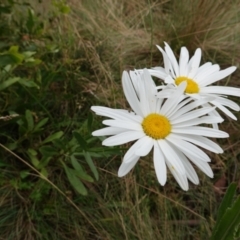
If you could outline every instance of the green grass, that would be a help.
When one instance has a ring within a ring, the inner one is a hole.
[[[32,15],[26,11],[30,6],[18,5],[11,6],[11,1],[5,1],[5,6],[10,4],[10,13],[3,13],[0,7],[0,53],[9,54],[11,59],[0,58],[0,84],[10,78],[20,77],[23,82],[17,82],[0,92],[0,116],[20,115],[6,121],[0,119],[0,239],[8,240],[53,239],[61,240],[70,239],[107,239],[111,240],[126,239],[131,240],[168,239],[209,239],[216,220],[216,214],[226,188],[232,182],[238,182],[240,177],[239,164],[239,122],[223,117],[227,120],[219,127],[230,134],[230,138],[218,141],[225,153],[220,155],[210,154],[212,161],[211,166],[215,174],[212,180],[199,171],[200,185],[190,185],[189,192],[183,192],[170,174],[164,187],[159,185],[156,178],[151,156],[141,159],[133,171],[123,178],[118,178],[117,173],[122,157],[128,146],[110,148],[102,147],[100,139],[91,137],[91,131],[101,128],[102,118],[89,114],[91,105],[98,105],[116,108],[129,108],[123,94],[121,84],[122,70],[162,65],[162,57],[155,45],[163,45],[163,41],[168,42],[178,56],[181,45],[186,46],[192,54],[197,47],[201,47],[203,51],[203,61],[218,62],[223,69],[231,65],[239,65],[240,18],[238,10],[240,6],[239,1],[204,1],[198,0],[181,2],[176,0],[166,1],[138,1],[92,0],[84,1],[72,0],[68,2],[71,11],[67,14],[60,13],[65,4],[49,8],[42,4],[30,1],[36,13]],[[84,170],[84,176],[74,184],[70,180],[64,167],[75,169],[72,160],[73,155]],[[221,84],[239,88],[239,70]],[[99,180],[85,159],[84,152],[89,152],[99,175]],[[20,55],[29,51],[36,52],[33,56],[35,62],[31,65]],[[86,196],[80,194],[83,189],[77,189],[82,182],[88,192]],[[20,46],[17,53],[8,53],[10,46]],[[223,177],[227,181],[219,188],[214,184]],[[5,69],[7,59],[14,67]],[[37,125],[46,118],[46,122],[37,130]],[[58,137],[45,143],[47,138],[55,136],[57,132]],[[20,7],[25,9],[24,14],[18,15]],[[80,138],[76,137],[73,132],[80,133]],[[235,98],[236,102],[240,103],[239,99]]]

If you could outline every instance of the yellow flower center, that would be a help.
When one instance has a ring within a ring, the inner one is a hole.
[[[151,114],[150,114],[146,117],[144,119],[142,123],[142,126],[144,131],[146,135],[154,139],[162,139],[166,137],[171,131],[171,125],[168,119],[164,116],[159,114],[153,113]]]
[[[188,94],[197,93],[199,92],[199,87],[197,83],[193,80],[189,78],[181,76],[179,78],[178,76],[175,80],[175,84],[178,85],[182,82],[185,81],[187,82],[187,86],[185,90],[185,93],[190,93]]]

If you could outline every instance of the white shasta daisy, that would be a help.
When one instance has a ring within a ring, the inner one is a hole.
[[[189,102],[189,98],[183,94],[186,87],[186,82],[181,83],[176,89],[174,96],[169,98],[156,98],[157,91],[156,87],[148,71],[144,69],[142,74],[136,74],[134,77],[139,79],[133,83],[128,73],[124,71],[122,77],[122,82],[124,93],[133,111],[121,110],[98,106],[92,106],[91,109],[98,115],[112,118],[102,122],[109,127],[92,132],[93,136],[97,136],[114,135],[105,139],[102,144],[106,146],[114,146],[123,144],[137,140],[128,150],[118,171],[118,176],[121,177],[127,174],[135,165],[141,156],[145,156],[153,149],[153,159],[155,170],[158,180],[161,185],[165,185],[167,177],[167,166],[183,190],[188,190],[188,179],[195,184],[199,183],[198,177],[190,162],[192,162],[208,176],[213,178],[213,173],[208,163],[210,159],[207,154],[198,147],[204,148],[215,153],[221,153],[224,151],[215,143],[206,137],[221,138],[228,137],[228,134],[222,131],[197,125],[204,123],[210,124],[222,122],[223,118],[205,115],[214,110],[214,107],[206,107],[196,108],[206,103],[209,99],[201,99]]]
[[[226,69],[220,70],[219,64],[212,64],[210,61],[200,66],[201,56],[201,50],[199,47],[195,52],[195,53],[191,59],[189,59],[189,53],[186,47],[182,47],[180,52],[179,63],[177,61],[172,50],[169,45],[165,42],[165,52],[161,47],[157,46],[161,52],[163,56],[164,64],[164,68],[160,67],[156,67],[152,69],[149,69],[150,74],[164,80],[166,84],[171,84],[174,86],[178,86],[181,82],[185,81],[187,82],[187,86],[184,93],[193,98],[199,99],[199,98],[207,96],[211,96],[215,99],[210,101],[210,104],[215,106],[225,113],[227,115],[233,119],[236,120],[235,116],[228,108],[236,111],[240,110],[239,106],[234,102],[226,98],[227,95],[236,96],[240,97],[240,89],[232,87],[220,86],[208,86],[228,76],[236,70],[236,66],[232,66]],[[220,116],[216,111],[212,111],[211,115]],[[214,127],[217,127],[216,123]]]

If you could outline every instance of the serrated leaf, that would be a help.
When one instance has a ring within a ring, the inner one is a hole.
[[[93,178],[86,173],[80,164],[74,156],[73,155],[70,157],[73,168],[76,170],[76,175],[82,179],[83,180],[85,180],[89,182],[94,182]]]
[[[39,148],[40,153],[44,156],[47,157],[51,157],[57,154],[58,154],[58,150],[57,150],[54,148],[50,146],[43,146]]]
[[[34,126],[34,122],[31,111],[27,110],[26,109],[25,116],[27,122],[28,130],[28,131],[32,131]]]
[[[74,131],[76,132],[73,132],[73,134],[76,139],[83,149],[86,150],[87,148],[87,143],[78,132]]]
[[[50,142],[54,141],[52,140],[60,139],[62,137],[63,133],[63,131],[59,131],[59,132],[54,133],[46,138],[42,143],[43,144]]]
[[[70,168],[68,168],[64,163],[64,168],[69,181],[75,190],[79,193],[86,196],[87,195],[87,191],[85,187],[82,182],[78,179],[78,177],[73,174]]]
[[[21,79],[17,77],[13,77],[15,78],[11,78],[7,80],[0,83],[0,91],[1,91],[7,88],[13,84],[19,81]]]
[[[98,180],[99,178],[98,172],[92,160],[91,156],[89,152],[84,152],[85,159],[89,166],[91,170],[94,175],[95,179]]]

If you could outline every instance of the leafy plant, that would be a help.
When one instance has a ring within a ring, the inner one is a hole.
[[[240,235],[239,236],[240,220],[240,196],[239,196],[234,200],[237,187],[237,183],[232,183],[228,188],[226,193],[222,201],[218,211],[217,218],[212,234],[211,240],[228,240],[239,239]]]

